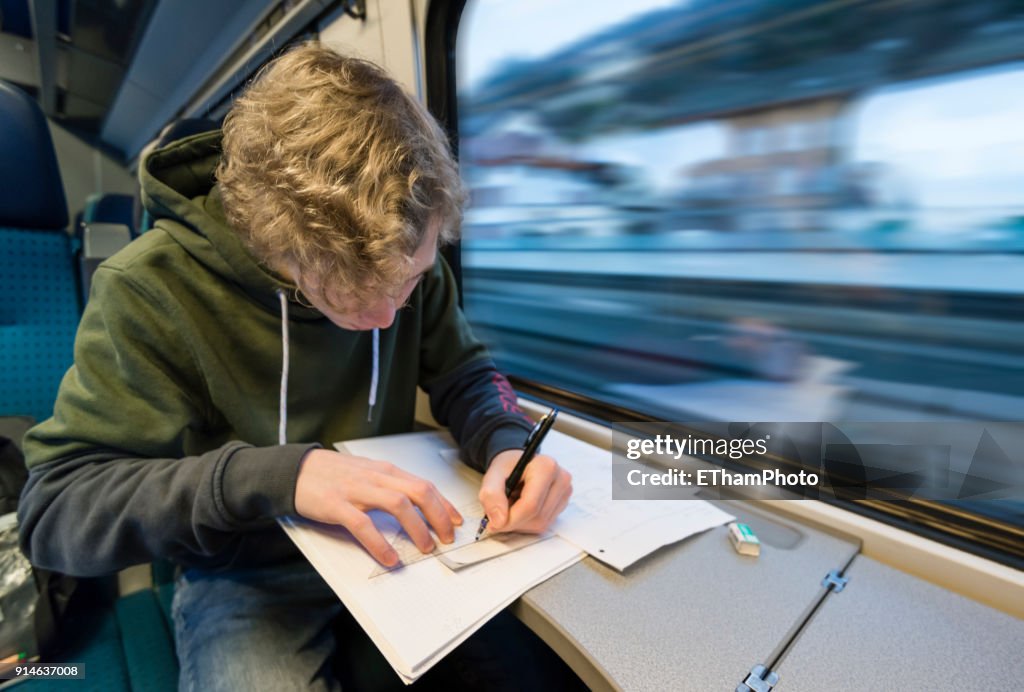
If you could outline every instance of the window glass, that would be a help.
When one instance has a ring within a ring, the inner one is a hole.
[[[1024,421],[1024,192],[1024,9],[1016,2],[888,3],[668,1],[470,0],[460,25],[457,66],[461,166],[474,199],[465,216],[463,250],[466,313],[505,371],[675,421]],[[980,508],[1024,524],[1020,501]]]

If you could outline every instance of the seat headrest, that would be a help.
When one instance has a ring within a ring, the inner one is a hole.
[[[134,196],[127,194],[108,193],[91,198],[87,203],[83,220],[93,222],[121,224],[130,227],[134,224],[132,219]]]
[[[69,221],[65,195],[50,133],[42,111],[32,98],[19,89],[0,80],[0,226],[31,229],[64,229]]]

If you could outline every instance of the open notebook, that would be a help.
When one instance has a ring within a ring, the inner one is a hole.
[[[423,559],[417,552],[407,552],[406,566],[384,571],[344,529],[286,519],[281,522],[286,532],[333,589],[405,683],[411,683],[521,594],[583,558],[583,553],[557,536],[519,539],[530,544],[524,547],[500,544],[472,546],[463,538],[462,547]],[[353,454],[392,461],[412,473],[431,480],[462,512],[465,520],[460,534],[474,534],[480,518],[465,511],[476,504],[480,474],[459,463],[452,463],[441,454],[455,445],[446,433],[417,433],[344,442],[344,450]],[[404,553],[394,520],[384,513],[370,513],[387,538],[392,538],[400,554]]]

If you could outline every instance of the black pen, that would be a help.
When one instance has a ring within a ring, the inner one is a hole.
[[[529,434],[525,443],[523,453],[506,481],[505,487],[506,497],[510,497],[519,484],[526,467],[539,450],[540,446],[553,424],[558,414],[558,409],[554,408],[537,422]],[[479,539],[488,526],[489,520],[486,514],[481,521],[475,540]]]

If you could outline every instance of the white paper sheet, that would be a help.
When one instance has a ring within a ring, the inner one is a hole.
[[[572,474],[574,491],[571,502],[552,528],[553,532],[594,557],[619,570],[623,570],[641,558],[660,548],[732,520],[733,516],[704,500],[612,500],[612,456],[610,452],[552,429],[542,444],[541,452],[553,457]],[[462,486],[459,495],[446,496],[457,505],[474,502],[479,485],[479,474],[457,461],[457,453],[449,443],[437,443],[432,448],[444,459],[446,472],[472,481],[471,486]],[[425,465],[405,469],[428,478],[433,460],[424,458],[425,448],[417,454],[412,446],[403,451],[397,448],[387,451],[402,453],[405,459]],[[416,437],[398,436],[415,445]],[[355,453],[371,456],[374,448]],[[435,480],[435,485],[445,493],[444,486]],[[372,439],[357,444],[373,443]]]
[[[553,430],[542,444],[542,452],[554,458],[573,475],[574,493],[569,506],[554,525],[554,532],[594,557],[619,570],[623,570],[636,561],[657,549],[732,520],[733,516],[702,500],[612,500],[612,453]]]
[[[498,612],[530,588],[578,561],[584,556],[574,546],[556,537],[455,572],[436,559],[425,559],[370,579],[377,564],[345,529],[283,520],[281,525],[361,625],[405,683],[411,683]],[[463,465],[446,463],[438,452],[452,445],[448,435],[430,433],[393,436],[345,443],[347,452],[391,461],[412,473],[430,479],[457,508],[475,500],[480,475]]]

